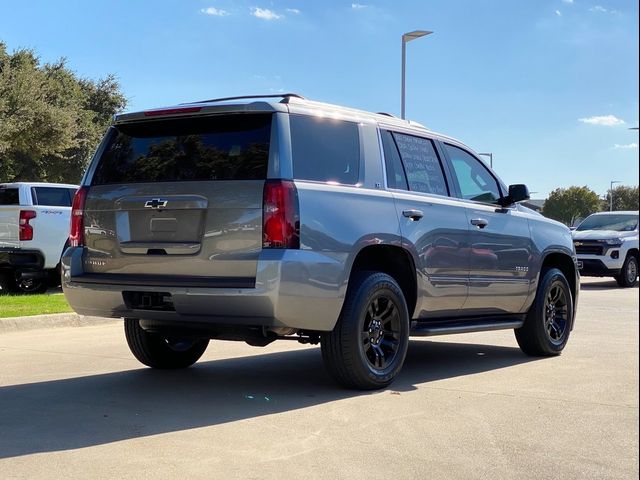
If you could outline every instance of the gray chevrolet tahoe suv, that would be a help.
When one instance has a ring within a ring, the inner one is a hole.
[[[470,149],[456,140],[386,114],[375,114],[311,101],[290,95],[218,99],[117,116],[89,166],[73,204],[70,243],[62,259],[64,292],[72,308],[80,314],[124,318],[125,336],[133,355],[144,364],[156,368],[185,368],[198,361],[211,339],[243,341],[260,347],[278,339],[294,339],[303,343],[320,344],[324,363],[334,378],[347,387],[369,389],[385,387],[400,373],[410,337],[513,328],[521,350],[530,355],[557,355],[565,348],[574,320],[580,284],[570,229],[518,204],[529,197],[525,185],[506,186]]]

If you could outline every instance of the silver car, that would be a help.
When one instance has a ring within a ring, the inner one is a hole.
[[[518,204],[529,196],[525,185],[506,186],[465,144],[395,117],[324,104],[289,95],[217,99],[160,109],[119,115],[105,137],[87,171],[73,203],[70,246],[63,255],[63,289],[70,304],[79,314],[124,318],[125,334],[132,353],[144,364],[156,368],[184,368],[198,361],[211,339],[243,341],[260,347],[282,338],[320,345],[325,365],[336,381],[350,388],[373,389],[388,386],[402,369],[410,337],[513,328],[521,350],[530,355],[558,355],[566,345],[574,320],[579,290],[575,253],[569,229]]]

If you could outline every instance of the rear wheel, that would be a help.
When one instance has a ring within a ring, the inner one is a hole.
[[[622,268],[619,274],[615,278],[619,286],[623,288],[627,288],[635,286],[637,282],[638,274],[638,259],[633,255],[629,254],[626,258]]]
[[[125,319],[124,324],[125,334],[129,348],[136,358],[143,364],[153,368],[162,369],[172,369],[185,368],[194,364],[204,354],[210,339],[196,339],[168,337],[146,331],[140,327],[138,319]]]
[[[0,270],[0,295],[4,295],[10,293],[11,288],[12,284],[12,273]]]
[[[32,294],[37,294],[46,292],[48,288],[48,284],[44,278],[28,278],[16,277],[14,286],[14,290],[19,293]]]
[[[571,289],[563,273],[559,269],[551,268],[541,272],[539,285],[535,300],[528,313],[523,326],[515,330],[516,339],[522,351],[529,355],[536,356],[550,356],[560,354],[568,340],[573,320],[573,305]]]
[[[395,280],[385,273],[363,272],[358,274],[351,280],[341,315],[333,331],[323,335],[321,343],[322,356],[327,369],[337,382],[349,388],[364,389],[377,389],[386,387],[395,379],[403,364],[408,347],[409,329],[409,315],[402,291]]]

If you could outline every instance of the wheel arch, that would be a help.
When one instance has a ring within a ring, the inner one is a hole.
[[[414,261],[409,251],[399,246],[385,244],[364,246],[355,256],[349,272],[349,283],[356,272],[365,271],[378,271],[389,275],[396,280],[402,291],[406,302],[410,318],[412,318],[417,305],[418,290],[417,283],[417,275]]]
[[[579,276],[574,258],[566,253],[559,251],[552,251],[545,254],[542,259],[541,267],[537,275],[538,278],[536,284],[539,285],[542,272],[546,269],[551,268],[558,268],[564,275],[570,286],[573,299],[574,314],[571,327],[572,329],[575,322],[575,318],[577,311],[577,305],[579,294]]]

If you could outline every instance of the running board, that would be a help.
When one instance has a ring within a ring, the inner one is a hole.
[[[414,324],[410,332],[410,336],[431,336],[453,334],[469,333],[473,332],[520,328],[524,322],[524,318],[514,317],[500,319],[496,318],[471,319],[465,320],[457,319],[449,321],[420,321]]]

